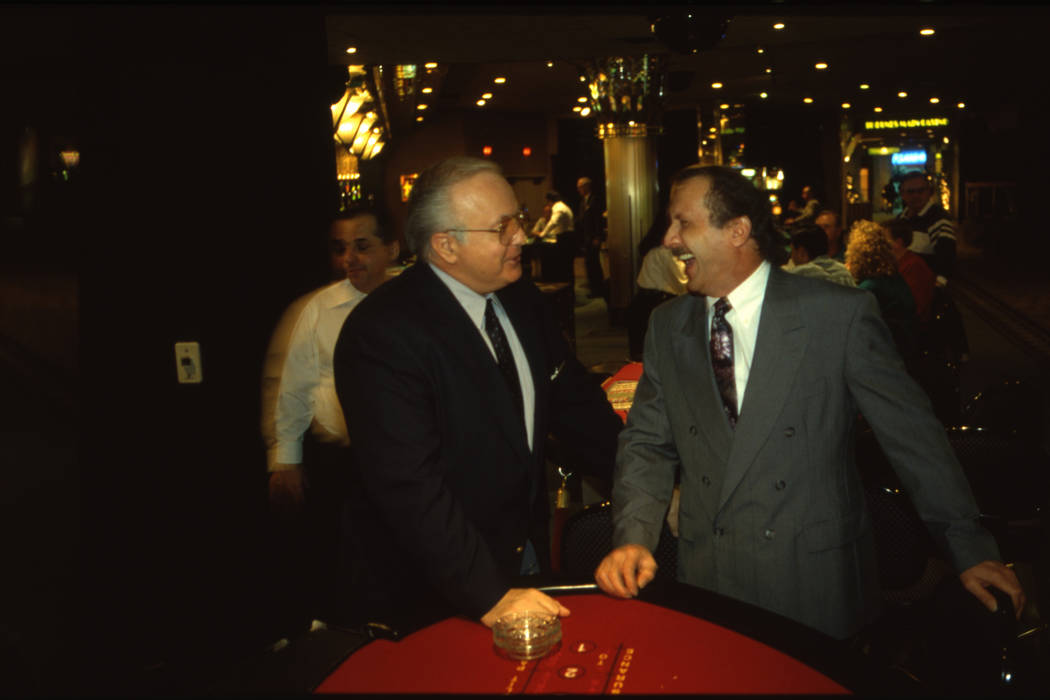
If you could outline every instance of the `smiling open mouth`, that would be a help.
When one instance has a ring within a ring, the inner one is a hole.
[[[695,257],[692,253],[686,252],[682,252],[675,255],[676,258],[682,262],[687,262]]]

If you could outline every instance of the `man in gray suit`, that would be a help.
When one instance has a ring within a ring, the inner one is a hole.
[[[645,340],[644,369],[625,430],[621,433],[613,489],[614,549],[598,566],[595,580],[608,594],[630,598],[652,579],[657,565],[652,557],[680,467],[681,479],[677,576],[680,580],[769,609],[841,639],[853,636],[875,611],[878,595],[872,526],[852,451],[857,412],[868,421],[920,513],[951,557],[965,588],[993,611],[997,603],[986,588],[993,585],[1009,594],[1018,616],[1025,598],[1014,572],[1001,563],[994,538],[977,524],[978,512],[968,484],[924,393],[907,375],[872,294],[790,274],[778,268],[786,256],[783,238],[774,229],[767,201],[746,179],[728,168],[691,166],[673,178],[665,245],[686,265],[689,293],[656,308]]]

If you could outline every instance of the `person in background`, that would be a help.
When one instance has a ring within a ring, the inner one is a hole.
[[[814,196],[812,188],[809,184],[802,188],[801,193],[802,206],[800,210],[785,218],[784,224],[788,226],[794,226],[804,224],[813,223],[821,209],[821,205],[818,199]]]
[[[994,585],[1010,595],[1018,617],[1026,599],[1015,573],[999,561],[997,542],[978,522],[978,510],[962,470],[923,392],[906,373],[871,294],[783,272],[784,248],[764,195],[732,168],[693,165],[672,177],[669,227],[663,244],[685,263],[689,293],[656,308],[646,340],[644,368],[620,442],[613,485],[613,551],[600,563],[594,578],[604,592],[630,598],[655,577],[653,554],[672,495],[676,472],[681,474],[678,551],[678,579],[781,614],[842,640],[854,635],[876,610],[879,598],[872,526],[854,457],[856,415],[862,413],[921,514],[960,572],[960,584],[992,611],[997,604],[986,588]]]
[[[603,219],[603,209],[593,193],[592,180],[587,177],[580,177],[577,183],[577,190],[580,196],[579,215],[576,219],[577,235],[583,246],[586,272],[589,287],[588,298],[603,297],[605,292],[604,272],[601,265],[600,250],[606,235]]]
[[[956,240],[954,226],[947,212],[941,205],[925,172],[917,171],[904,175],[900,182],[900,194],[905,209],[896,217],[911,224],[913,232],[913,240],[909,248],[922,256],[935,275],[937,286],[944,287],[954,271],[956,252]]]
[[[827,255],[828,239],[823,229],[815,225],[810,225],[795,229],[791,236],[791,259],[795,265],[789,269],[794,274],[822,279],[851,287],[855,286],[854,278],[844,264],[832,259]]]
[[[276,519],[275,545],[290,562],[280,574],[282,597],[290,600],[298,623],[313,618],[330,619],[335,610],[340,474],[345,468],[348,440],[344,416],[335,392],[332,358],[336,340],[345,319],[365,296],[388,279],[387,270],[398,258],[399,244],[389,227],[381,226],[378,211],[361,207],[341,215],[330,222],[329,241],[333,267],[342,271],[341,279],[301,297],[285,311],[272,337],[264,365],[261,430],[266,448],[269,501]]]
[[[921,257],[909,249],[913,236],[912,227],[909,222],[897,219],[886,222],[883,226],[893,254],[896,260],[899,273],[908,285],[915,303],[917,318],[920,324],[928,324],[931,319],[932,302],[935,288],[935,277],[932,271]]]
[[[466,615],[490,627],[504,613],[532,609],[567,615],[568,608],[530,585],[528,576],[549,570],[549,509],[544,452],[548,434],[573,451],[580,469],[608,480],[622,423],[601,389],[572,354],[547,303],[534,285],[522,279],[521,248],[525,241],[525,223],[513,190],[492,161],[456,156],[425,169],[416,181],[408,202],[406,241],[420,261],[364,300],[345,323],[336,346],[334,361],[336,389],[346,415],[354,458],[348,466],[354,484],[347,490],[348,542],[366,563],[361,577],[350,582],[345,624],[377,620],[403,629],[453,614]]]
[[[834,260],[840,262],[844,262],[845,244],[842,238],[843,230],[840,219],[839,214],[831,210],[823,210],[817,216],[814,223],[825,231],[827,239],[827,246],[828,250],[827,255]]]
[[[537,237],[556,241],[553,248],[541,248],[542,277],[544,281],[555,282],[572,282],[574,278],[573,261],[575,256],[574,243],[574,218],[571,208],[563,202],[560,194],[554,190],[545,194],[546,204],[544,208],[546,219],[542,229],[536,231]]]

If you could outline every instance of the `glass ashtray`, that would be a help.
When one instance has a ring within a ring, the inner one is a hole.
[[[560,646],[562,635],[560,619],[556,614],[529,611],[506,614],[498,618],[493,628],[493,643],[497,653],[513,660],[532,660],[544,657]]]

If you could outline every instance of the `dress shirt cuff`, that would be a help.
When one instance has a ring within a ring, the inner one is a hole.
[[[280,443],[267,452],[267,472],[292,470],[302,464],[302,442],[293,442],[291,443]]]

